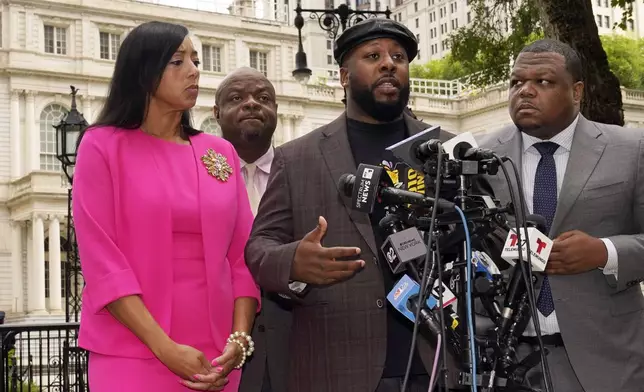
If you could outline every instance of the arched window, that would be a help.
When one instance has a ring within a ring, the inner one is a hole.
[[[40,115],[39,123],[40,129],[40,169],[48,171],[60,171],[61,169],[60,163],[56,158],[56,133],[53,126],[59,124],[61,120],[67,113],[67,109],[61,105],[57,104],[50,104],[44,108]]]
[[[221,136],[220,126],[215,118],[211,116],[204,120],[202,124],[201,125],[201,130],[206,133]]]

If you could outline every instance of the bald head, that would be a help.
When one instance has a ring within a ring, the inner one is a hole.
[[[275,89],[268,79],[260,72],[252,68],[244,67],[235,70],[227,75],[221,83],[216,93],[216,103],[214,109],[215,116],[221,128],[223,137],[232,143],[243,160],[248,163],[254,162],[258,158],[270,147],[272,138],[277,122],[277,106]]]
[[[227,74],[220,84],[216,91],[215,100],[215,104],[218,105],[220,104],[221,96],[225,91],[227,87],[235,82],[242,80],[246,78],[258,79],[265,82],[273,88],[272,84],[268,80],[263,73],[253,68],[249,67],[240,67]]]

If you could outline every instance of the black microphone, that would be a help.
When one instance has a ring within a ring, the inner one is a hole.
[[[481,148],[476,148],[466,142],[459,142],[454,146],[453,151],[453,158],[461,160],[478,161],[482,160],[493,159],[495,154],[492,150]]]
[[[431,139],[421,144],[416,147],[415,155],[419,160],[424,161],[433,156],[433,155],[437,155],[439,151],[444,153],[444,149],[443,149],[441,141],[436,139]]]
[[[511,317],[519,300],[526,290],[525,282],[522,275],[521,268],[526,267],[516,264],[508,286],[507,293],[504,302],[504,307],[502,312],[501,325],[499,330],[501,334],[504,334],[509,326],[511,321]],[[545,218],[543,216],[535,214],[531,214],[526,217],[526,227],[534,227],[541,232],[545,232],[546,222]],[[526,241],[526,239],[522,237],[522,241]],[[527,261],[527,255],[525,255],[525,261]]]
[[[433,207],[435,199],[419,193],[400,189],[390,186],[391,182],[382,168],[377,166],[360,164],[358,170],[358,175],[347,174],[343,174],[338,181],[338,186],[341,192],[346,196],[352,198],[352,208],[359,211],[371,213],[377,201],[386,204],[410,204],[423,207]],[[455,204],[443,199],[439,199],[437,207],[441,210],[454,209]]]

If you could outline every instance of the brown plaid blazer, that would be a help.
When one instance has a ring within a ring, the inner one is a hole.
[[[379,382],[385,362],[387,328],[386,311],[386,295],[382,273],[378,264],[376,245],[369,215],[350,209],[350,200],[339,193],[337,182],[342,174],[357,172],[347,136],[346,118],[345,113],[332,122],[300,138],[277,148],[267,189],[262,199],[246,251],[246,260],[253,275],[261,287],[266,291],[287,293],[292,260],[300,239],[315,227],[319,215],[325,216],[329,228],[323,242],[323,246],[356,246],[361,248],[366,267],[351,279],[339,284],[311,290],[294,308],[290,345],[289,392],[374,392]],[[418,342],[419,353],[427,369],[431,369],[435,349],[422,338]],[[429,126],[404,114],[409,133],[415,134]]]

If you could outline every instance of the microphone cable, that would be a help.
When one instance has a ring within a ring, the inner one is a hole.
[[[476,361],[477,357],[475,341],[475,332],[473,322],[472,293],[472,272],[471,249],[471,242],[468,224],[465,216],[462,210],[457,206],[454,207],[461,217],[465,234],[466,248],[466,253],[465,257],[466,261],[466,280],[467,278],[466,295],[467,323],[469,334],[470,354],[472,382],[472,392],[478,392],[477,377],[477,366]]]
[[[517,247],[519,258],[519,266],[522,276],[527,288],[528,300],[531,308],[532,318],[540,351],[541,363],[541,369],[544,376],[546,392],[552,392],[551,379],[544,347],[541,335],[540,323],[538,317],[538,311],[536,307],[536,301],[534,297],[534,283],[532,279],[531,253],[529,237],[527,229],[527,219],[525,211],[525,197],[521,178],[515,162],[509,157],[502,157],[494,153],[494,157],[499,163],[509,188],[510,198],[515,207],[515,223],[517,239],[519,246]],[[525,230],[527,254],[527,272],[522,253],[520,224],[519,220],[521,220]],[[517,198],[513,188],[510,176],[507,169],[503,163],[505,161],[510,162],[516,180],[519,195],[518,200],[519,204],[517,204]],[[519,209],[519,214],[521,219],[516,219],[517,205]]]
[[[417,339],[420,320],[420,312],[426,300],[425,296],[428,276],[429,274],[430,254],[434,254],[431,250],[433,241],[433,235],[438,207],[441,181],[441,167],[444,153],[443,152],[442,143],[438,140],[437,145],[438,149],[437,156],[436,183],[435,194],[427,242],[427,251],[425,258],[419,292],[419,305],[416,310],[415,315],[411,346],[401,392],[406,392],[411,370]],[[444,319],[442,309],[439,313],[442,332],[444,330]],[[442,279],[439,283],[440,290],[439,294],[439,300],[442,307]],[[446,368],[446,353],[443,351],[443,367]]]

